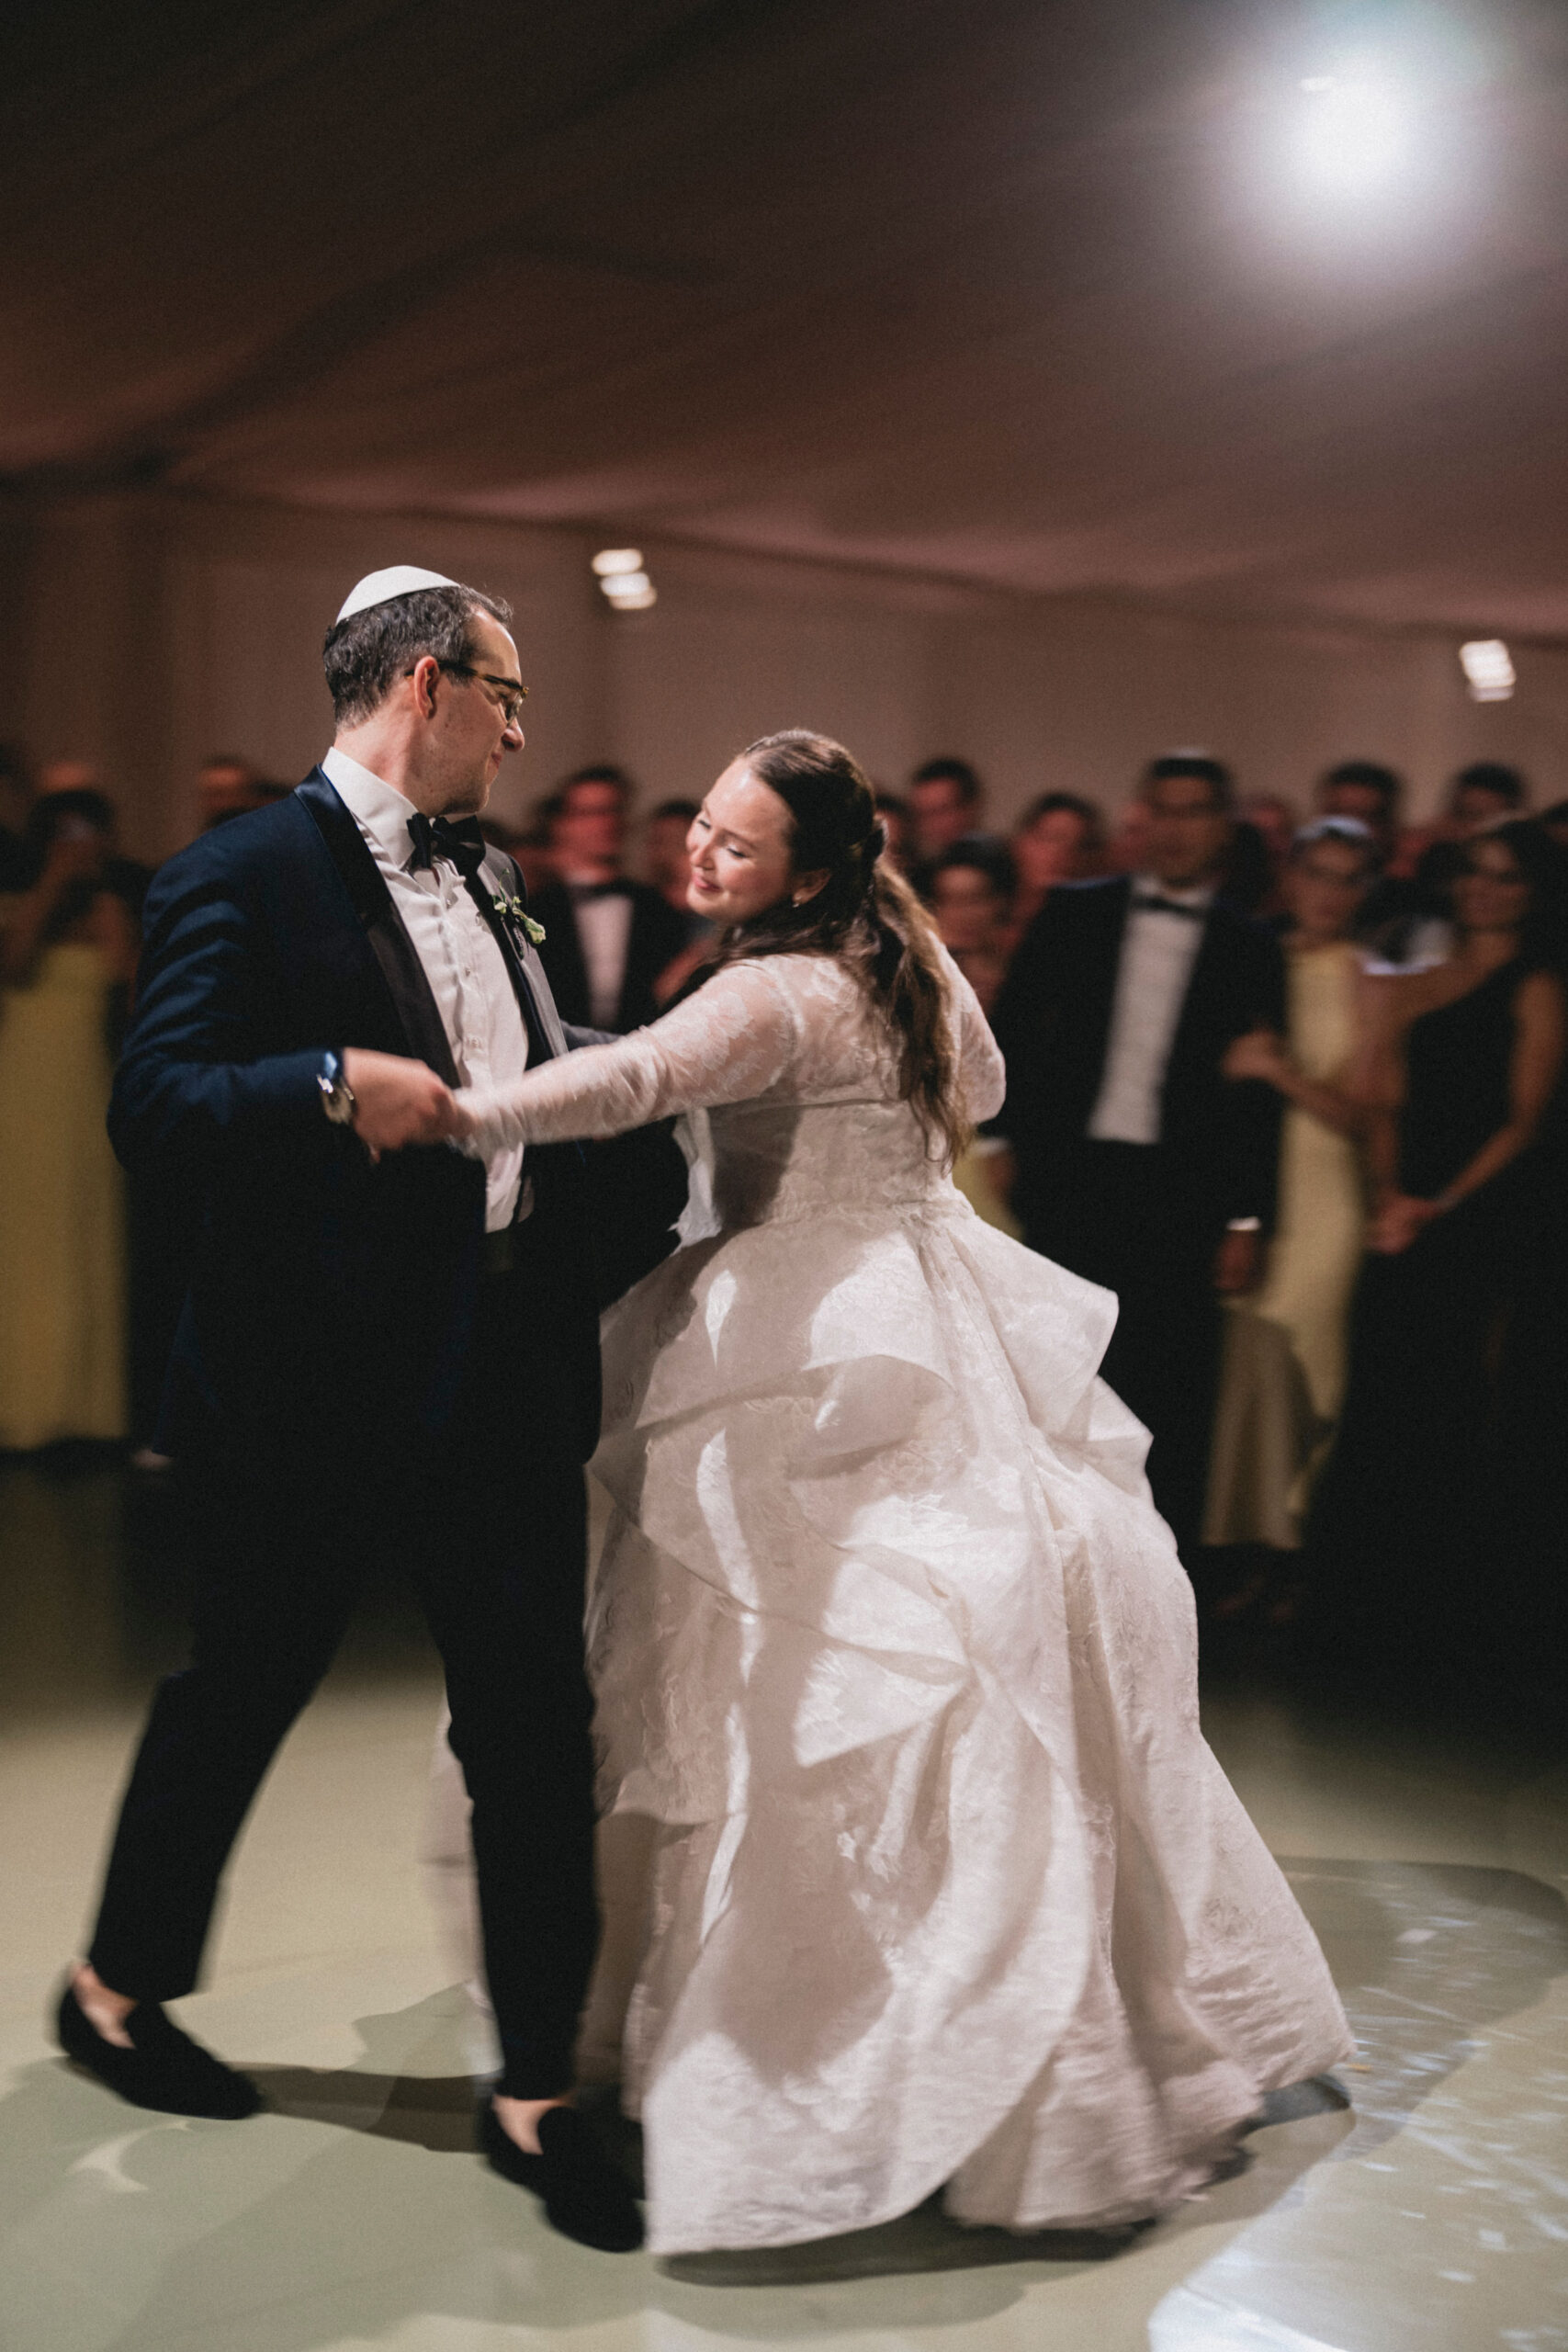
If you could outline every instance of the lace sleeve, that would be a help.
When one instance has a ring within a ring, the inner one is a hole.
[[[694,995],[649,1026],[611,1043],[589,1046],[541,1065],[508,1087],[463,1091],[457,1099],[477,1122],[472,1146],[486,1152],[509,1146],[612,1136],[690,1109],[753,1099],[784,1077],[796,1056],[800,1025],[792,996],[766,964],[738,964],[716,975]]]
[[[995,1116],[1001,1107],[1006,1092],[1004,1058],[969,981],[948,958],[948,972],[958,1038],[959,1073],[968,1119],[976,1125]]]

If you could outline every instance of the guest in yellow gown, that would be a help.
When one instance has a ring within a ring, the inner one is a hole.
[[[95,791],[48,794],[35,805],[26,836],[37,879],[0,905],[0,1449],[30,1450],[61,1439],[118,1440],[127,1432],[124,1204],[120,1176],[104,1126],[111,1077],[110,1023],[116,994],[130,984],[137,944],[124,900],[105,886],[115,827],[112,806]]]
[[[1277,1225],[1258,1290],[1230,1302],[1203,1536],[1209,1545],[1260,1545],[1280,1553],[1299,1550],[1306,1499],[1341,1407],[1346,1379],[1348,1314],[1364,1240],[1365,1194],[1358,1141],[1365,1118],[1358,1099],[1371,987],[1350,933],[1362,899],[1375,878],[1378,852],[1370,830],[1355,820],[1325,817],[1295,834],[1282,880],[1290,925],[1284,938],[1288,983],[1286,1039],[1260,1031],[1236,1041],[1226,1061],[1229,1077],[1268,1081],[1285,1097]],[[1242,1587],[1229,1606],[1260,1598],[1267,1581],[1261,1575]]]

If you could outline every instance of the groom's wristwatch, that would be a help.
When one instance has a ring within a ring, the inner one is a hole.
[[[329,1051],[323,1055],[321,1067],[317,1079],[325,1115],[334,1125],[345,1125],[352,1123],[357,1107],[356,1099],[344,1076],[341,1060],[336,1054]]]

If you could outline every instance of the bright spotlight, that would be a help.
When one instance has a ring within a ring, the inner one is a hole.
[[[637,573],[642,570],[643,559],[640,549],[628,548],[604,549],[592,559],[592,568],[603,582],[614,576]]]
[[[1460,658],[1471,697],[1480,703],[1511,699],[1516,684],[1516,674],[1506,643],[1501,640],[1473,640],[1461,646]]]
[[[1357,62],[1339,72],[1309,76],[1299,84],[1304,102],[1298,143],[1302,164],[1319,184],[1347,193],[1359,193],[1387,178],[1404,160],[1408,144],[1410,109],[1406,99],[1371,67]]]

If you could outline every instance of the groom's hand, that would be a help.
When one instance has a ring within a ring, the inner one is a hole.
[[[356,1102],[353,1127],[375,1159],[383,1152],[412,1145],[438,1143],[457,1134],[457,1120],[454,1098],[445,1083],[423,1062],[366,1049],[345,1048],[343,1057],[344,1077]]]

